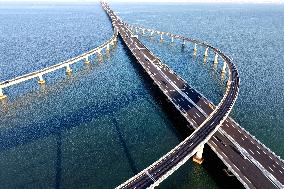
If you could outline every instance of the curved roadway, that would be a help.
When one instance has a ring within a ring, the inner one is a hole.
[[[199,43],[211,49],[221,57],[226,63],[229,69],[229,79],[225,94],[218,106],[216,108],[201,125],[201,126],[182,142],[169,152],[157,161],[118,187],[119,188],[147,188],[156,186],[171,174],[183,164],[192,156],[195,154],[199,146],[205,144],[216,131],[228,116],[237,98],[239,89],[239,78],[237,69],[230,59],[218,49],[201,42]],[[103,7],[109,15],[112,20],[114,27],[117,28],[125,43],[142,66],[161,89],[166,86],[171,87],[176,91],[175,96],[180,93],[177,87],[162,70],[161,68],[163,64],[142,44],[115,14],[106,3],[102,3]],[[168,94],[163,90],[164,94],[173,102],[174,95]],[[183,103],[174,103],[176,107],[183,106]],[[183,112],[184,117],[188,112]]]

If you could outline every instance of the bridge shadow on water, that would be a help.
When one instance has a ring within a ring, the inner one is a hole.
[[[142,90],[135,90],[137,91],[126,92],[128,93],[115,96],[112,102],[92,103],[73,112],[68,114],[58,115],[54,117],[47,119],[43,122],[34,123],[30,124],[20,123],[14,127],[10,128],[4,133],[0,133],[0,153],[16,147],[24,145],[54,134],[56,141],[56,148],[55,171],[55,188],[61,188],[62,172],[62,134],[68,130],[83,123],[87,123],[94,119],[103,115],[107,115],[114,116],[114,113],[127,106],[131,103],[143,98],[147,94]],[[17,98],[14,102],[11,103],[12,108],[19,108],[26,105],[27,102],[31,103],[36,100],[42,97],[47,97],[59,90],[62,90],[83,76],[90,73],[94,66],[89,64],[85,69],[80,71],[76,76],[72,75],[65,78],[55,84],[44,86],[39,90],[35,90]],[[137,169],[124,140],[115,117],[112,117],[112,121],[114,125],[119,138],[134,175],[138,173]],[[3,114],[9,112],[9,110],[1,110]],[[6,104],[5,107],[11,104]]]
[[[134,176],[135,175],[138,173],[138,170],[134,160],[133,159],[131,155],[131,153],[130,153],[125,140],[124,139],[122,133],[120,129],[119,124],[116,119],[114,114],[112,112],[111,118],[114,125],[117,133],[118,135],[119,141],[120,141],[127,159],[130,167]]]
[[[138,62],[135,57],[131,52],[123,41],[123,39],[119,36],[120,41],[126,53],[129,57],[132,64],[131,64],[135,69],[136,73],[143,79],[143,83],[144,87],[147,91],[147,93],[150,93],[165,114],[166,118],[172,123],[173,127],[169,126],[169,129],[178,137],[181,142],[195,130],[193,128],[175,107],[167,98],[159,88],[157,85],[153,84],[153,80]],[[238,181],[236,177],[230,177],[224,172],[227,168],[223,163],[211,149],[206,143],[204,150],[204,154],[203,155],[205,160],[203,164],[201,165],[204,169],[217,184],[220,188],[224,189],[231,188],[244,188],[242,184]],[[172,188],[171,186],[167,186],[169,183],[162,184],[162,188]],[[186,53],[185,47],[181,47],[180,51],[183,53]],[[183,174],[177,171],[175,174]]]

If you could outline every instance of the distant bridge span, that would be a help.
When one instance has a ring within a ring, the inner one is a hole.
[[[114,28],[114,33],[112,37],[96,48],[77,56],[62,62],[42,69],[37,71],[20,76],[12,79],[0,82],[0,101],[8,96],[4,94],[3,89],[32,79],[37,78],[38,78],[38,83],[41,84],[45,84],[44,75],[56,71],[60,69],[66,69],[66,73],[69,74],[72,72],[71,65],[76,63],[82,60],[84,60],[86,64],[90,64],[89,57],[95,54],[96,54],[100,56],[103,49],[107,49],[106,50],[108,53],[111,45],[115,45],[117,38],[118,32],[116,28]]]

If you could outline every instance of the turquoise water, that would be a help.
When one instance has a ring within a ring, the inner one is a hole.
[[[120,39],[116,47],[109,56],[105,55],[102,62],[93,56],[91,65],[87,66],[80,62],[74,66],[72,76],[65,76],[65,69],[45,76],[47,84],[43,87],[38,86],[37,81],[33,80],[4,90],[9,99],[1,103],[0,128],[0,188],[113,188],[143,169],[179,143],[189,132],[184,121],[164,99],[162,95],[136,63]],[[130,23],[158,29],[204,40],[221,49],[233,58],[240,72],[241,82],[240,94],[232,115],[239,123],[279,155],[284,156],[284,117],[283,81],[284,39],[284,6],[268,5],[209,5],[186,4],[182,6],[163,4],[150,5],[146,4],[111,4],[121,17]],[[4,5],[0,6],[0,77],[3,81],[60,62],[96,47],[112,36],[111,24],[99,4],[85,5],[63,5],[57,5]],[[201,58],[192,59],[192,46],[187,46],[183,49],[179,44],[173,46],[143,37],[142,41],[166,63],[209,99],[218,104],[223,92],[223,86],[218,73],[212,70],[210,64],[204,65]],[[189,162],[162,184],[159,188],[226,188],[237,181],[225,177],[221,165],[216,166],[214,157],[208,149],[205,154],[205,163],[201,167]],[[204,52],[199,48],[200,55]]]

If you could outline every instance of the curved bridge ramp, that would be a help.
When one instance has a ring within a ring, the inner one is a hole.
[[[239,89],[239,79],[237,70],[235,66],[228,57],[223,54],[222,52],[215,48],[208,46],[208,48],[212,48],[224,61],[229,69],[229,78],[224,96],[220,103],[215,109],[193,133],[177,146],[157,161],[147,168],[118,187],[119,188],[144,188],[156,186],[170,175],[182,165],[200,149],[211,137],[218,129],[227,117],[229,114],[236,100]],[[138,40],[137,36],[134,36],[132,32],[123,23],[105,3],[101,3],[103,7],[109,15],[112,20],[114,27],[117,28],[123,40],[141,65],[167,97],[186,118],[190,115],[189,111],[192,106],[191,100],[182,92],[180,86],[175,84],[176,81],[172,78],[175,74],[161,63],[162,62]]]
[[[207,143],[228,168],[240,181],[247,188],[284,188],[284,164],[283,160],[239,125],[231,118],[228,118],[224,123]],[[179,44],[186,45],[192,45],[194,55],[197,51],[197,47],[202,46],[205,50],[204,55],[205,59],[208,52],[204,43],[200,41],[169,33],[141,27],[125,24],[129,28],[138,35],[153,37],[157,35],[165,42],[173,43],[174,41]],[[191,117],[192,126],[196,129],[199,125],[215,108],[213,104],[199,93],[192,88],[185,93],[195,102],[194,105],[202,110],[194,113],[193,117]],[[213,67],[215,67],[218,62],[218,54],[215,54],[214,59],[210,62],[213,62]],[[198,98],[196,101],[196,95]],[[195,118],[199,117],[199,119]]]
[[[183,46],[186,41],[195,43],[194,54],[197,50],[195,46],[200,45],[206,49],[203,57],[207,58],[209,49],[215,52],[214,63],[218,63],[218,55],[222,58],[224,62],[222,72],[226,73],[227,66],[229,74],[229,79],[226,92],[221,102],[216,108],[207,100],[199,94],[197,100],[189,96],[195,91],[186,84],[186,83],[149,51],[137,38],[131,31],[132,27],[120,20],[104,2],[102,5],[112,20],[114,27],[117,27],[124,41],[138,61],[154,81],[168,98],[185,117],[196,128],[201,125],[195,132],[184,141],[164,156],[147,168],[118,187],[119,188],[151,188],[157,185],[175,171],[180,166],[184,163],[197,151],[196,157],[202,149],[202,146],[218,128],[228,115],[224,109],[228,108],[229,112],[235,100],[233,95],[237,96],[238,93],[239,81],[237,70],[228,57],[218,49],[201,41],[191,39],[176,35],[169,34],[173,43],[173,38],[179,39],[183,40]],[[219,130],[209,142],[209,145],[243,184],[247,188],[282,188],[283,185],[272,175],[265,170],[259,170],[264,168],[247,153],[242,151],[243,149],[231,138],[224,137],[226,134],[224,130],[220,128]],[[237,163],[240,158],[248,162],[255,168],[251,170],[240,170],[236,165],[247,167],[246,162]],[[192,119],[192,108],[200,112],[194,112],[204,119],[198,124],[198,120]],[[226,145],[231,142],[230,148],[231,151],[227,151],[219,145]],[[227,119],[225,123],[226,127],[230,124],[237,125],[233,120]],[[200,127],[213,127],[216,123],[214,131],[200,129]],[[248,138],[252,136],[243,130],[238,130],[239,133],[244,133],[244,137]],[[239,156],[238,158],[229,157],[232,151]],[[249,174],[254,176],[253,182],[245,177]],[[161,40],[163,40],[163,35],[166,32],[155,32],[161,35]],[[279,158],[276,164],[283,163]],[[145,29],[141,28],[143,34],[145,34]],[[271,152],[266,147],[263,152],[267,151]],[[215,111],[222,109],[223,113]],[[223,114],[223,119],[217,116]],[[212,120],[219,120],[218,124]],[[151,36],[155,33],[152,29]],[[226,107],[228,102],[232,104]],[[235,93],[230,93],[230,91],[235,91]],[[223,142],[220,138],[225,138]],[[277,159],[274,154],[273,158]],[[263,182],[261,177],[264,177]]]

